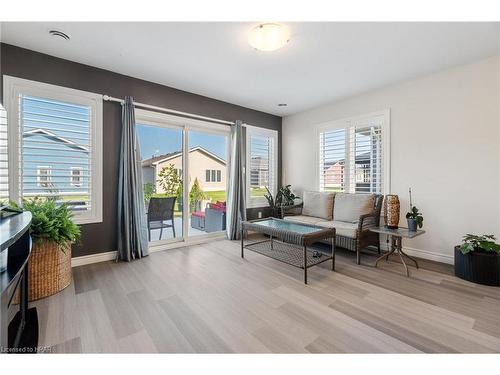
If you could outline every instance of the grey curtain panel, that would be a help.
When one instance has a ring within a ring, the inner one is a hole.
[[[148,255],[148,243],[142,180],[140,150],[135,130],[135,113],[133,99],[132,97],[126,97],[122,109],[122,131],[119,168],[118,195],[118,251],[117,258],[126,261],[141,258]]]
[[[228,198],[227,227],[227,239],[234,240],[240,239],[241,221],[246,220],[246,204],[245,200],[246,184],[244,173],[245,167],[245,152],[242,122],[238,120],[231,126],[230,145],[231,159]]]

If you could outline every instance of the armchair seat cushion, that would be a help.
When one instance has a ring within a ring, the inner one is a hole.
[[[363,194],[341,193],[337,193],[335,196],[335,201],[333,211],[333,220],[338,221],[352,223],[357,223],[361,215],[373,213],[374,208],[375,198],[375,194]]]
[[[294,216],[285,216],[284,219],[285,220],[293,222],[301,223],[311,225],[318,225],[317,223],[323,222],[327,222],[327,220],[316,217],[303,215],[298,215]]]
[[[358,223],[352,223],[340,221],[332,220],[334,221],[326,221],[318,222],[316,225],[320,227],[329,228],[336,228],[336,235],[341,236],[352,238],[357,238],[358,227]]]

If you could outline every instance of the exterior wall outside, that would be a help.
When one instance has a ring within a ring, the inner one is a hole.
[[[391,110],[391,192],[399,195],[401,202],[401,212],[400,225],[406,226],[405,212],[408,205],[408,188],[412,187],[413,201],[423,214],[425,234],[414,239],[405,241],[404,245],[416,255],[436,260],[453,262],[453,248],[466,233],[491,233],[500,236],[500,199],[498,193],[500,189],[499,131],[499,57],[492,58],[457,67],[326,105],[284,118],[283,127],[283,137],[284,183],[292,185],[300,195],[303,190],[318,190],[316,128],[318,124],[387,109]]]
[[[203,191],[217,191],[226,190],[226,165],[198,150],[189,152],[189,167],[190,172],[189,179],[189,189],[191,189],[197,177],[200,186]],[[162,169],[172,164],[175,169],[182,169],[182,156],[180,155],[156,164],[155,169],[155,176],[156,192],[161,193],[164,191],[159,182],[159,174]],[[211,170],[217,170],[221,171],[221,182],[206,182],[206,169]]]
[[[47,155],[46,151],[42,150],[30,150],[30,153],[40,155],[27,157],[23,160],[23,167],[27,168],[26,173],[27,176],[23,178],[23,188],[29,190],[23,195],[28,196],[41,196],[55,192],[63,196],[78,196],[84,194],[87,198],[89,189],[88,178],[89,170],[88,166],[79,165],[81,159],[73,165],[63,164],[58,163],[51,155]],[[68,157],[76,156],[74,152],[63,152],[66,146],[56,141],[52,141],[42,136],[33,136],[29,138],[35,141],[39,140],[53,143],[49,146],[59,150],[56,154],[64,157],[69,156],[63,161],[73,160]],[[71,178],[71,174],[72,168],[81,168],[82,175],[80,177],[80,186],[73,186]],[[49,169],[48,184],[41,183],[40,179],[37,175],[39,169]],[[86,153],[82,151],[82,157],[89,157]]]
[[[150,183],[154,185],[155,183],[155,170],[154,166],[144,167],[143,165],[142,170],[143,184],[145,184]]]
[[[189,152],[189,172],[190,170],[189,182],[190,190],[196,177],[203,191],[215,191],[226,190],[226,165],[215,159],[208,156],[202,152],[199,151]],[[206,182],[206,169],[213,170],[221,170],[221,182]]]

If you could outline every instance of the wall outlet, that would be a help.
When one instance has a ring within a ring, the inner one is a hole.
[[[262,211],[258,211],[258,218],[261,219],[262,217]]]

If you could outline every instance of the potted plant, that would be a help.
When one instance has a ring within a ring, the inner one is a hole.
[[[270,190],[266,187],[267,192],[265,196],[271,210],[271,216],[274,217],[281,218],[281,208],[284,206],[289,206],[294,204],[295,199],[299,198],[291,191],[291,185],[287,185],[281,187],[276,194],[276,197],[274,198]]]
[[[412,201],[411,188],[409,189],[410,205],[410,211],[406,213],[406,218],[408,223],[408,227],[409,231],[415,232],[417,231],[417,227],[422,229],[423,223],[423,217],[416,206],[413,206]]]
[[[500,286],[500,244],[495,243],[496,238],[492,235],[478,235],[468,234],[463,237],[462,245],[456,246],[455,251],[454,263],[456,276],[468,281],[481,284],[495,286]]]
[[[72,214],[66,204],[58,204],[52,199],[35,198],[28,200],[23,200],[22,210],[32,212],[32,223],[30,229],[33,245],[28,269],[29,275],[29,300],[32,301],[52,295],[66,288],[71,283],[71,245],[80,239],[80,229],[72,220]],[[20,207],[14,204],[16,208]]]
[[[200,211],[201,209],[201,204],[202,200],[206,199],[206,195],[202,189],[197,178],[195,178],[195,180],[191,189],[189,193],[189,198],[191,207],[191,211]]]

